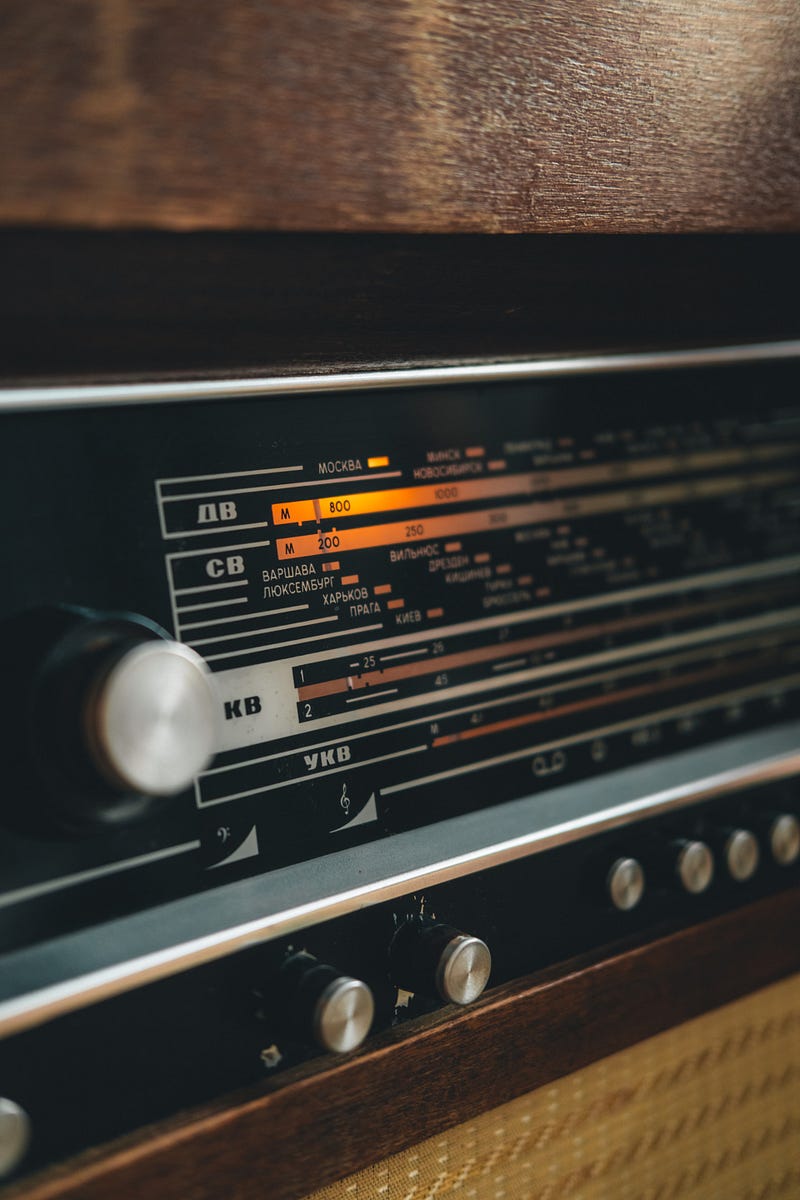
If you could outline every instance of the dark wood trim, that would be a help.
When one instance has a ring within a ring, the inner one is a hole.
[[[144,1131],[3,1192],[3,1200],[119,1200],[150,1195],[185,1200],[214,1200],[229,1194],[233,1178],[237,1200],[291,1200],[630,1045],[800,970],[800,888],[795,888],[709,922],[601,959],[585,957],[493,991],[463,1012],[450,1009],[372,1040],[364,1051],[345,1061],[312,1064],[257,1091],[232,1097]]]
[[[367,0],[298,4],[297,0],[194,0],[189,17],[175,0],[3,0],[0,56],[0,221],[92,227],[121,227],[443,232],[613,232],[787,230],[800,228],[800,108],[800,15],[796,0],[673,0],[658,5],[606,0],[599,6],[552,0],[546,5],[507,0],[455,0],[390,4]]]
[[[436,236],[108,233],[0,231],[3,285],[0,289],[0,380],[48,380],[293,372],[465,361],[788,338],[800,334],[800,311],[792,301],[800,271],[800,236]]]

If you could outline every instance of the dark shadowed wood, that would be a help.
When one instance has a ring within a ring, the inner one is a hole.
[[[800,228],[800,7],[795,0],[551,0],[547,4],[510,0],[312,0],[225,0],[58,0],[4,0],[0,25],[0,221],[108,226],[322,230],[517,231],[787,230]]]
[[[187,234],[17,230],[0,232],[0,379],[116,375],[328,371],[332,369],[473,360],[776,339],[800,336],[800,308],[794,301],[800,270],[799,236],[555,236],[291,234]]]
[[[720,918],[604,960],[587,957],[496,990],[465,1011],[450,1010],[373,1039],[363,1052],[337,1065],[327,1059],[266,1086],[115,1143],[106,1153],[93,1152],[24,1186],[8,1187],[2,1200],[138,1200],[147,1195],[179,1200],[216,1200],[235,1191],[236,1200],[291,1200],[636,1042],[800,970],[800,889],[795,889]]]

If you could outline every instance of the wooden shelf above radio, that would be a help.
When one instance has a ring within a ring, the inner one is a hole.
[[[789,230],[800,226],[800,121],[796,99],[800,81],[800,14],[794,0],[744,5],[738,0],[678,0],[656,5],[631,5],[622,0],[581,9],[569,0],[541,6],[510,0],[456,0],[390,5],[358,0],[312,5],[280,0],[264,5],[232,0],[224,5],[197,0],[190,12],[170,2],[51,4],[44,0],[12,0],[4,5],[0,63],[0,222],[100,227],[427,232],[625,232]]]

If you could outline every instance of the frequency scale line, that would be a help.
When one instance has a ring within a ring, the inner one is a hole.
[[[658,611],[596,624],[583,626],[480,647],[470,650],[436,656],[417,662],[408,662],[395,666],[366,671],[359,676],[345,675],[332,679],[305,685],[298,689],[298,699],[302,702],[385,683],[448,671],[475,664],[490,663],[494,660],[580,642],[653,626],[664,622],[692,618],[712,610],[718,612],[724,606],[707,601],[692,606]],[[774,620],[774,614],[762,614],[730,623],[726,627],[742,625],[749,631],[766,618]],[[775,610],[781,621],[800,619],[800,605],[789,609]],[[738,597],[739,604],[752,604],[754,597]],[[732,596],[724,607],[736,607]]]
[[[288,646],[303,644],[345,636],[352,636],[364,632],[383,628],[382,623],[374,623],[353,629],[330,632],[320,635],[290,640],[252,648],[205,656],[205,661],[209,662],[279,649]]]
[[[289,622],[282,625],[256,629],[232,634],[226,632],[217,636],[193,640],[188,644],[193,648],[224,641],[236,640],[278,633],[291,629],[328,623],[333,623],[339,620],[339,616],[330,616],[299,621]]]
[[[732,700],[756,698],[800,683],[800,673],[774,680],[757,688],[744,688],[673,708],[638,716],[628,721],[584,732],[578,735],[527,747],[521,750],[470,763],[448,770],[381,788],[381,795],[388,795],[508,763],[532,755],[546,753],[583,742],[650,725],[656,722],[694,713],[706,712]]]
[[[744,653],[756,648],[772,648],[788,643],[777,633],[768,639],[762,635],[687,651],[677,654],[657,657],[630,665],[599,672],[493,698],[482,698],[478,707],[483,710],[530,701],[545,696],[555,695],[602,683],[650,673],[708,659],[709,655]],[[435,713],[359,732],[347,733],[348,742],[395,732],[426,724],[434,724],[448,719],[473,713],[477,706],[472,703],[461,707],[445,709]],[[331,745],[328,739],[270,754],[253,757],[209,768],[201,777],[213,776],[321,749]]]
[[[264,610],[254,613],[240,614],[232,617],[214,618],[204,621],[197,621],[182,625],[182,631],[212,626],[259,619],[263,617],[269,617],[309,609],[309,605],[305,603],[271,610]],[[243,602],[246,598],[242,598],[235,601],[223,601],[222,604]],[[189,611],[185,609],[179,611]]]

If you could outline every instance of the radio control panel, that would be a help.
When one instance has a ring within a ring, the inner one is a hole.
[[[350,392],[314,391],[174,403],[103,403],[41,409],[21,403],[2,414],[3,544],[8,570],[0,602],[0,658],[9,704],[0,734],[6,775],[0,817],[0,953],[17,954],[159,911],[164,919],[137,944],[142,958],[209,936],[223,954],[226,930],[253,923],[251,936],[270,939],[310,903],[316,916],[399,894],[402,860],[428,872],[471,871],[512,811],[522,853],[591,836],[665,804],[678,809],[725,784],[725,766],[791,775],[800,707],[800,365],[792,361]],[[686,893],[703,893],[721,866],[746,881],[761,854],[749,826],[671,842],[647,873],[633,854],[609,862],[605,888],[618,911],[636,908],[653,868],[675,879]],[[133,953],[112,949],[82,970],[114,968],[120,988]],[[779,814],[768,845],[792,847],[798,835],[790,814]],[[65,981],[51,959],[35,977],[37,994]],[[6,983],[0,1012],[17,1021],[20,998]],[[464,864],[452,866],[462,832]],[[639,770],[633,792],[621,782]]]
[[[0,1041],[0,1076],[5,1096],[0,1173],[29,1172],[182,1111],[184,1123],[229,1095],[232,1108],[292,1084],[293,1070],[331,1069],[337,1057],[411,1038],[433,1015],[455,1020],[464,1006],[481,1004],[485,989],[535,979],[541,971],[585,969],[588,963],[753,904],[800,884],[800,782],[797,778],[748,789],[660,817],[633,821],[617,829],[406,894],[288,934],[56,1018]],[[597,1014],[590,1006],[580,1015],[581,1036],[591,1040]],[[643,1004],[664,983],[655,976],[643,990]],[[746,972],[747,942],[737,946],[738,968]],[[547,1055],[547,1045],[531,1042],[530,1055]]]

